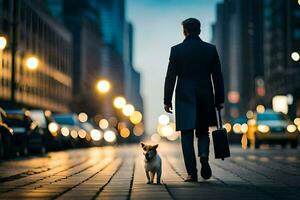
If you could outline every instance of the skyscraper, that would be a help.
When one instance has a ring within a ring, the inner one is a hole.
[[[255,109],[256,104],[263,104],[270,108],[272,99],[275,95],[283,95],[292,94],[296,102],[299,101],[299,76],[299,63],[291,58],[292,53],[299,52],[299,30],[300,6],[296,1],[290,0],[254,0],[250,1],[234,0],[225,0],[217,6],[217,20],[214,30],[214,40],[219,51],[223,68],[228,102],[225,107],[225,112],[228,117],[236,117],[244,113],[249,109]],[[299,110],[299,103],[294,103],[291,107],[295,107]]]

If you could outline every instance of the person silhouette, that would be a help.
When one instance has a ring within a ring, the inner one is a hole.
[[[181,143],[185,165],[188,175],[185,181],[190,182],[198,181],[195,152],[194,147],[194,135],[196,135],[198,142],[198,156],[200,157],[201,169],[201,176],[205,179],[209,179],[212,174],[208,160],[209,156],[209,126],[214,126],[217,122],[215,112],[215,108],[222,109],[224,101],[224,88],[223,77],[219,57],[215,46],[201,40],[199,36],[201,31],[201,25],[200,21],[194,18],[190,18],[182,21],[183,31],[185,38],[183,42],[172,47],[170,54],[167,72],[165,79],[164,92],[164,108],[166,112],[171,113],[173,109],[172,104],[172,98],[175,85],[176,83],[175,96],[175,108],[176,130],[181,132]]]

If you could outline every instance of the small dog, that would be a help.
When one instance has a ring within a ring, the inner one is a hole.
[[[148,182],[146,183],[149,184],[153,184],[154,178],[156,173],[157,179],[157,184],[161,184],[160,181],[162,172],[162,168],[161,159],[156,150],[158,146],[158,144],[157,144],[153,146],[144,144],[145,143],[141,143],[141,145],[144,151],[145,161],[144,159],[145,165],[146,166],[144,166]]]

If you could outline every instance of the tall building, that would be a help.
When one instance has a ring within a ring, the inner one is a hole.
[[[293,61],[292,54],[300,55],[300,5],[297,1],[289,0],[286,1],[282,0],[264,0],[264,24],[263,28],[264,40],[264,63],[265,77],[267,89],[267,96],[270,102],[274,95],[285,95],[289,94],[293,96],[294,101],[290,108],[291,116],[300,116],[300,61],[294,60]]]
[[[142,100],[140,96],[140,75],[134,70],[132,62],[132,44],[133,40],[132,31],[132,25],[127,24],[125,17],[125,0],[89,0],[85,1],[75,0],[47,0],[46,3],[52,15],[60,19],[73,34],[74,75],[73,92],[75,104],[74,111],[80,111],[76,108],[84,107],[81,105],[87,105],[92,115],[92,111],[100,113],[106,117],[109,117],[116,114],[115,110],[112,106],[112,99],[116,96],[126,96],[130,103],[135,104],[137,101],[142,110]],[[99,94],[90,96],[87,93],[91,91],[95,92],[93,87],[97,78],[106,79],[111,82],[112,88],[108,94],[99,96]],[[102,108],[100,109],[94,106],[96,104]]]
[[[111,1],[103,0],[91,0],[91,1],[98,13],[99,21],[98,27],[101,34],[103,43],[103,47],[101,50],[101,59],[103,67],[101,71],[103,76],[107,77],[115,85],[114,90],[115,95],[124,95],[124,76],[125,70],[124,59],[126,59],[124,55],[126,54],[124,46],[125,28],[125,0],[109,0]]]
[[[100,56],[102,45],[101,35],[98,28],[99,21],[98,13],[91,3],[91,1],[71,0],[47,0],[46,4],[50,13],[65,25],[69,29],[73,36],[72,44],[73,44],[73,65],[74,69],[73,72],[73,92],[72,111],[79,112],[84,111],[91,115],[94,115],[102,112],[103,107],[101,105],[102,101],[96,88],[96,85],[101,76],[101,58]]]
[[[260,49],[256,45],[259,44],[260,39],[260,23],[257,19],[257,11],[260,9],[259,4],[259,0],[248,1],[234,0],[225,0],[224,2],[217,5],[217,21],[214,30],[214,40],[220,55],[221,62],[224,75],[225,93],[227,95],[225,109],[225,114],[227,118],[236,118],[241,114],[245,113],[251,106],[252,98],[256,97],[255,90],[255,80],[260,78],[261,74],[256,74],[255,68],[262,68],[261,63],[258,62],[258,57]],[[255,50],[255,45],[259,49]]]
[[[235,118],[244,113],[249,109],[255,109],[256,104],[263,104],[266,106],[271,107],[272,98],[276,95],[286,95],[290,93],[295,97],[296,102],[292,107],[299,103],[299,94],[295,91],[299,91],[299,64],[291,59],[292,52],[299,52],[299,13],[300,5],[295,0],[254,0],[250,1],[236,0],[225,0],[217,5],[217,21],[214,25],[214,41],[219,51],[223,67],[227,100],[225,111],[227,117]]]
[[[142,112],[143,112],[143,102],[140,91],[141,80],[140,77],[140,73],[138,72],[134,69],[133,60],[133,36],[134,32],[133,25],[127,21],[126,26],[125,41],[124,46],[128,49],[124,51],[127,53],[123,56],[125,57],[124,62],[126,66],[125,67],[125,97],[131,102],[135,105],[136,109]]]
[[[19,106],[24,106],[32,108],[36,108],[49,109],[56,112],[66,112],[70,111],[70,104],[72,96],[72,37],[69,31],[48,14],[43,4],[37,0],[0,0],[0,11],[1,15],[0,22],[0,33],[6,35],[8,43],[7,46],[1,54],[0,63],[0,97],[1,105],[6,107]],[[29,69],[26,63],[28,57],[31,56],[37,58],[39,62],[37,69],[33,70]]]

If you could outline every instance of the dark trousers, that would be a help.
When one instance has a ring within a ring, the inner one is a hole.
[[[208,129],[206,130],[201,130],[203,131],[198,130],[194,131],[193,129],[189,130],[185,130],[181,131],[181,142],[184,159],[184,160],[188,175],[196,176],[197,174],[196,160],[194,146],[194,136],[195,134],[198,140],[197,142],[198,150],[198,155],[199,157],[204,156],[208,156],[209,152],[209,142],[210,144],[209,138],[209,134]]]

